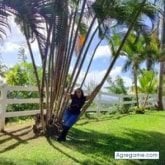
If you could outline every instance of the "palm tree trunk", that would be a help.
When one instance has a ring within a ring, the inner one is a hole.
[[[163,98],[163,74],[164,66],[165,66],[164,62],[161,62],[160,65],[159,81],[158,94],[158,108],[159,110],[163,110],[163,100],[162,102]]]
[[[83,52],[85,48],[86,43],[90,36],[90,34],[94,25],[94,24],[96,20],[96,16],[94,16],[94,18],[92,20],[87,33],[85,39],[84,43],[81,49],[75,64],[74,63],[74,68],[71,74],[70,82],[68,83],[66,92],[72,92],[73,86],[72,84],[73,80],[74,77],[76,73],[78,65],[80,65],[78,64],[83,62],[81,61],[85,58],[84,56],[82,60],[82,58]],[[68,103],[69,100],[66,98],[63,100],[62,107],[66,107]],[[61,119],[62,117],[62,116],[64,109],[63,109],[59,115],[58,118]],[[69,62],[67,66],[69,68],[72,56],[70,56],[71,58],[70,57]],[[92,39],[97,31],[97,28],[94,33],[93,31],[91,38],[92,36]],[[91,44],[89,41],[88,46]],[[77,80],[75,79],[74,79],[75,82]]]
[[[145,98],[143,106],[143,108],[145,108],[149,97],[149,93],[148,93]]]
[[[40,105],[41,119],[42,127],[44,131],[45,126],[44,117],[43,113],[44,115],[43,104],[43,96],[44,98],[41,88],[41,86],[38,73],[37,71],[37,67],[35,62],[34,57],[32,50],[31,45],[28,38],[27,33],[25,26],[24,24],[24,32],[26,40],[30,54],[31,57],[34,70],[34,72],[37,82],[38,89],[40,96]]]
[[[145,109],[149,96],[150,93],[148,92],[145,98],[143,106]],[[149,89],[151,87],[154,79],[154,73],[153,76],[150,82]]]
[[[83,65],[87,55],[89,48],[90,47],[93,40],[98,30],[99,26],[98,24],[98,26],[93,33],[87,46],[82,58],[80,62],[80,64],[78,68],[78,70],[75,76],[73,83],[71,87],[71,91],[72,91],[76,83],[78,78]]]
[[[139,99],[138,92],[137,79],[137,70],[135,65],[133,68],[133,75],[135,88],[135,93],[137,105],[138,109],[139,107]]]
[[[69,84],[68,83],[68,88],[67,93],[69,89],[70,89],[72,80],[73,80],[74,76],[76,72],[76,70],[78,66],[78,65],[80,62],[83,52],[85,45],[86,42],[89,36],[95,22],[96,18],[96,16],[95,16],[92,21],[88,30],[88,32],[85,38],[84,44],[83,45],[81,49],[78,57],[74,66],[73,72],[72,72],[71,76],[71,80]]]
[[[164,106],[163,108],[163,100],[162,102],[163,98],[163,87],[164,83],[162,82],[165,80],[163,80],[165,76],[165,62],[160,62],[160,67],[159,80],[158,95],[158,108],[159,110],[163,110]],[[163,16],[162,31],[162,41],[161,46],[163,50],[165,47],[165,17]],[[163,15],[165,15],[165,0],[164,3],[164,13]]]
[[[78,19],[78,23],[74,37],[71,49],[70,54],[74,54],[73,53],[75,46],[77,37],[80,24],[82,20],[85,9],[86,1],[88,0],[84,0],[83,2],[81,11],[79,21]]]

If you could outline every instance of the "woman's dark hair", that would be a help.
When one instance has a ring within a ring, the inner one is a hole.
[[[84,93],[82,89],[81,88],[77,88],[74,92],[74,96],[77,97],[77,94],[76,93],[78,90],[81,91],[81,97],[82,99],[84,97]]]

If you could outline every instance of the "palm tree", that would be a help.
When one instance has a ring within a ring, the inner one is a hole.
[[[132,19],[132,21],[129,20],[129,21],[128,25],[129,23],[128,29],[122,40],[120,45],[117,50],[115,50],[113,58],[109,66],[105,75],[101,81],[95,89],[92,94],[93,94],[90,101],[85,105],[87,106],[84,106],[83,111],[84,112],[93,100],[97,93],[102,87],[104,83],[109,75],[115,63],[118,58],[123,47],[126,41],[129,36],[129,35],[133,29],[135,25],[136,24],[139,17],[139,16],[143,10],[144,8],[143,9],[144,5],[146,7],[145,5],[146,1],[143,1],[143,2],[139,4],[138,9],[134,14],[135,14],[134,17],[132,17],[130,15],[129,19],[131,17]],[[103,16],[103,14],[100,15]],[[102,12],[104,13],[103,10]],[[135,3],[134,1],[133,3]],[[111,11],[110,9],[109,11]],[[127,11],[129,11],[128,9]],[[137,7],[137,4],[136,5]]]
[[[125,45],[125,47],[123,47],[123,50],[126,54],[127,60],[123,68],[123,71],[127,71],[131,68],[133,76],[133,80],[135,88],[135,92],[137,104],[137,107],[139,107],[139,103],[138,90],[137,79],[138,73],[140,66],[140,65],[144,59],[144,39],[141,37],[139,37],[138,41],[136,40],[137,36],[133,34],[128,38],[128,39]]]
[[[126,56],[127,59],[123,67],[123,71],[125,72],[131,69],[133,77],[133,81],[135,86],[135,92],[137,104],[138,107],[139,105],[138,89],[137,82],[137,77],[139,73],[140,65],[142,62],[146,61],[146,68],[149,70],[151,70],[153,65],[157,59],[157,62],[161,53],[160,53],[159,49],[159,41],[158,43],[157,38],[153,37],[154,36],[152,32],[151,35],[147,34],[143,35],[138,35],[140,34],[133,32],[135,33],[131,33],[131,34],[128,38],[125,45],[124,46],[121,53],[121,56]],[[122,36],[120,35],[114,35],[111,40],[110,42],[113,52],[115,52],[115,47],[119,45],[121,41]]]
[[[140,1],[136,1],[120,2],[115,0],[111,1],[105,0],[97,0],[92,4],[87,1],[75,0],[66,1],[64,0],[35,0],[37,1],[29,0],[4,0],[0,2],[1,11],[6,11],[11,15],[15,15],[17,23],[20,25],[26,40],[32,61],[40,95],[40,100],[41,118],[43,130],[46,131],[46,126],[49,126],[49,122],[52,117],[56,124],[55,127],[60,124],[63,112],[68,102],[68,99],[63,97],[65,90],[71,93],[76,84],[84,63],[84,62],[88,55],[88,51],[95,36],[99,32],[102,41],[104,37],[108,37],[108,31],[114,25],[110,19],[118,20],[116,26],[119,24],[126,24],[128,28],[126,33],[111,63],[110,64],[104,77],[99,84],[93,91],[90,99],[84,108],[83,111],[89,106],[96,95],[99,91],[113,67],[131,31],[138,22],[139,15],[143,12],[149,13],[149,16],[153,16],[151,10],[155,7],[147,8],[151,4],[146,3],[146,0]],[[42,63],[42,78],[40,79],[37,71],[36,62],[34,57],[34,53],[32,49],[32,43],[34,40],[37,42]],[[69,82],[68,84],[67,79],[75,51],[77,57],[73,65],[73,69],[71,73]],[[46,97],[46,123],[44,120],[44,97]],[[78,37],[81,40],[77,50]],[[88,68],[91,64],[91,60],[88,66]],[[97,24],[96,28],[93,27]],[[6,15],[5,18],[9,18]],[[87,15],[89,19],[86,19]]]
[[[164,51],[160,50],[160,41],[157,35],[157,29],[155,30],[149,35],[144,35],[145,43],[146,44],[145,49],[146,51],[144,52],[146,57],[146,67],[148,71],[151,70],[155,69],[154,68],[155,63],[158,63],[160,58],[161,58],[163,52]]]
[[[110,77],[107,78],[107,79],[108,84],[110,85],[105,88],[109,91],[108,92],[117,94],[121,94],[125,96],[122,99],[123,103],[125,101],[129,101],[133,100],[129,97],[127,97],[128,93],[128,89],[125,85],[123,80],[120,76],[116,76],[118,77],[114,80],[113,81],[111,77]],[[131,104],[123,104],[122,107],[119,103],[118,109],[120,113],[128,113],[129,107],[130,109]]]
[[[107,81],[109,85],[109,86],[105,88],[108,89],[109,92],[112,93],[110,92],[117,94],[122,94],[127,95],[127,88],[125,87],[123,79],[119,76],[113,81],[111,77],[109,77],[108,76]]]
[[[164,83],[163,83],[165,75],[165,62],[163,61],[161,61],[160,64],[159,80],[158,93],[158,108],[159,110],[163,110],[164,106],[163,108],[163,101],[162,101],[163,99]],[[162,28],[162,33],[161,37],[162,35],[161,42],[161,49],[165,49],[164,44],[165,46],[165,29],[164,31],[165,27],[165,16],[164,18],[165,12],[165,0],[163,3],[163,12],[162,21],[162,25],[161,30]]]
[[[138,78],[139,82],[139,84],[138,88],[139,92],[144,93],[142,94],[146,94],[146,96],[144,100],[143,100],[144,102],[142,106],[144,107],[142,108],[145,108],[147,101],[149,97],[149,94],[155,94],[157,90],[157,78],[155,72],[151,70],[148,71],[148,70],[143,69],[140,74]]]

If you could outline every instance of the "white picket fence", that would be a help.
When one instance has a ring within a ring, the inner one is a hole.
[[[7,105],[14,104],[33,103],[39,103],[39,98],[30,98],[26,99],[18,98],[14,98],[12,99],[7,97],[7,95],[9,92],[16,91],[26,91],[33,92],[37,91],[37,87],[31,86],[9,86],[5,84],[1,85],[0,86],[0,90],[1,94],[0,101],[0,130],[4,129],[5,123],[5,118],[15,117],[24,116],[34,115],[40,112],[39,110],[30,110],[22,111],[10,112],[6,112],[7,106]],[[97,106],[98,104],[98,108],[93,109],[91,108],[88,109],[88,112],[94,112],[94,111],[98,113],[101,111],[105,111],[104,109],[100,108],[99,104],[105,104],[110,106],[114,105],[133,104],[137,103],[136,102],[135,100],[131,101],[124,101],[123,103],[123,98],[125,97],[129,98],[128,97],[132,98],[135,96],[131,95],[127,96],[123,95],[110,94],[106,93],[102,93],[97,97],[96,97],[95,101],[94,101]],[[157,99],[156,100],[156,95],[153,95],[149,100],[150,104],[155,104]],[[141,97],[142,99],[140,100],[143,100],[143,95]]]

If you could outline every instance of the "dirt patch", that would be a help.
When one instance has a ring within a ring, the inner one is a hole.
[[[0,153],[2,153],[8,150],[10,150],[23,143],[29,143],[27,142],[33,139],[37,138],[33,132],[32,125],[33,127],[33,123],[31,122],[26,122],[28,123],[18,124],[14,124],[6,126],[4,131],[0,132]]]

